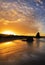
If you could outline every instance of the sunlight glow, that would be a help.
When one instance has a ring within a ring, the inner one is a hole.
[[[17,34],[11,31],[3,31],[2,34],[14,35],[15,35]]]

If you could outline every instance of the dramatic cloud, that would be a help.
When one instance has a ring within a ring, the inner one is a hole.
[[[37,2],[41,4],[43,4],[43,1],[41,0],[34,0]]]
[[[41,16],[43,13],[42,13],[42,10],[35,6],[33,6],[33,4],[28,4],[30,2],[30,0],[27,1],[27,0],[24,1],[24,0],[22,1],[22,0],[0,0],[0,23],[1,23],[1,25],[7,25],[8,26],[10,25],[10,27],[12,27],[13,28],[14,25],[15,29],[17,29],[17,31],[21,32],[21,33],[27,33],[28,34],[28,33],[33,33],[33,32],[36,33],[37,31],[41,31],[42,28],[43,28],[42,19],[40,20],[40,18],[44,17],[44,15],[43,16]],[[43,1],[42,0],[34,0],[35,3],[38,5],[40,3],[41,5],[43,5]],[[33,0],[31,0],[31,2],[33,2]],[[43,8],[43,6],[41,6]],[[39,22],[41,23],[39,24]],[[18,29],[17,26],[18,26]],[[44,18],[43,19],[44,20]],[[41,12],[40,12],[41,11]],[[39,13],[40,13],[40,14]]]

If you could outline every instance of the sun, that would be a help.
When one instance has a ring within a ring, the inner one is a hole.
[[[3,31],[2,34],[14,35],[15,35],[17,34],[11,31]]]

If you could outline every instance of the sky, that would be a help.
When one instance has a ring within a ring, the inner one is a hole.
[[[45,0],[0,0],[0,33],[4,31],[8,31],[7,30],[15,32],[15,33],[23,35],[23,34],[26,35],[32,35],[38,32],[38,30],[41,34],[45,34]]]

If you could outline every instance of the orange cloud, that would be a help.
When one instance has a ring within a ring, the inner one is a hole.
[[[16,2],[11,3],[9,2],[10,3],[2,2],[1,7],[0,7],[0,22],[2,26],[0,26],[3,31],[3,29],[7,29],[8,30],[8,29],[11,29],[17,32],[17,33],[20,33],[20,34],[30,34],[30,33],[36,33],[37,31],[41,30],[41,27],[42,27],[42,23],[40,25],[38,24],[39,21],[37,21],[37,19],[35,18],[35,10],[31,7],[26,6],[26,3],[24,4],[24,3],[22,3],[22,6],[21,3],[20,4]],[[20,5],[21,5],[21,6]]]

